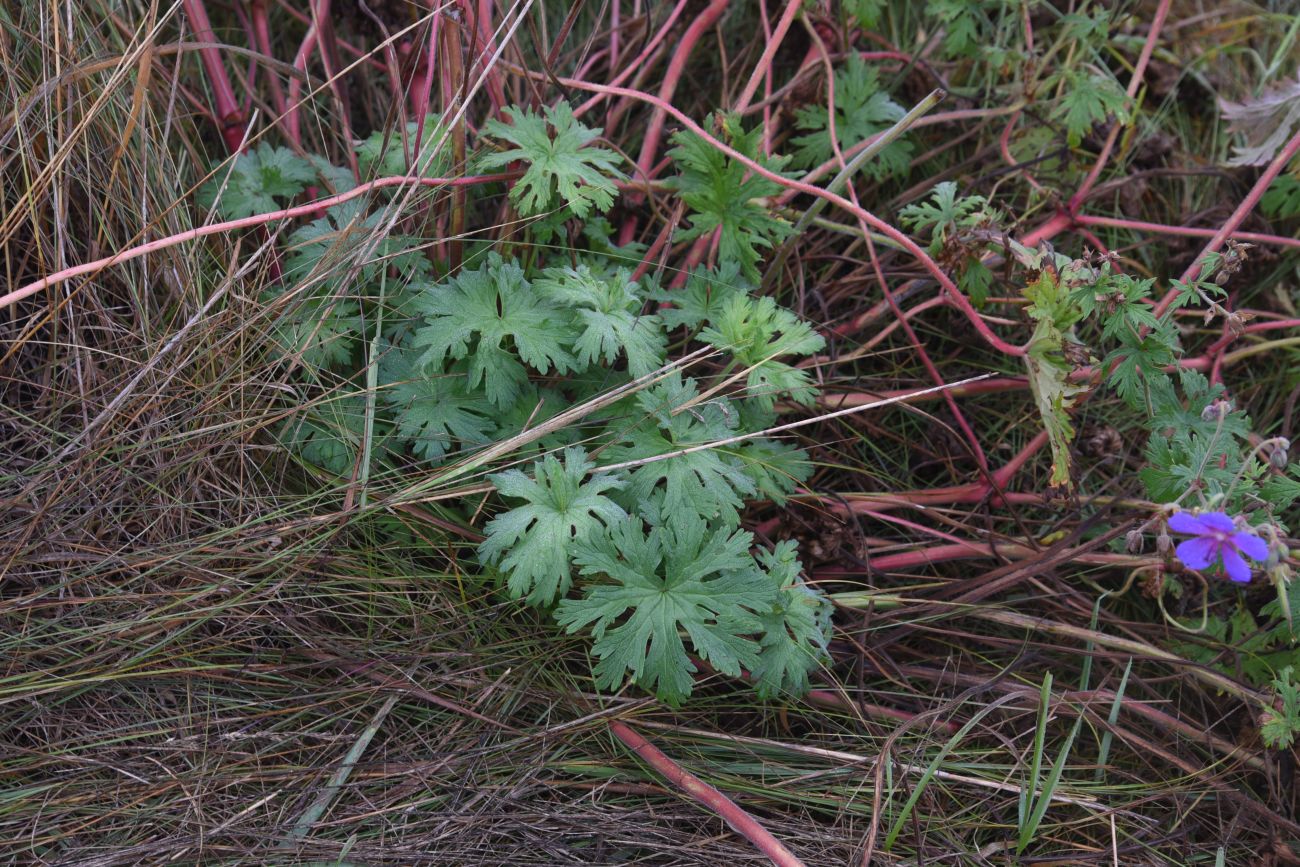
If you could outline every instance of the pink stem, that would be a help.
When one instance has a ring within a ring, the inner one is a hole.
[[[241,110],[219,51],[216,47],[198,48],[200,59],[213,92],[216,115],[221,127],[221,134],[230,154],[238,153],[246,136],[246,128]],[[203,0],[182,0],[197,42],[212,44],[217,43]]]
[[[679,0],[662,26],[645,46],[639,55],[608,83],[612,86],[620,85],[643,68],[648,60],[671,30],[677,19],[688,4],[690,0]],[[574,111],[575,117],[580,117],[599,103],[609,98],[604,95],[596,95],[579,106]]]
[[[788,0],[786,7],[767,43],[763,54],[757,63],[744,89],[733,107],[733,111],[744,112],[765,76],[770,79],[772,61],[803,4],[802,0]]]
[[[647,126],[637,164],[637,176],[650,181],[669,105],[695,46],[726,10],[729,0],[711,0],[710,4],[693,20],[675,49],[662,82],[657,100],[646,100],[656,107]],[[630,241],[635,235],[636,218],[630,217],[623,227],[620,237],[621,244]],[[634,195],[627,197],[630,207],[639,204],[644,197]],[[632,95],[636,91],[630,91],[625,95]],[[610,93],[616,88],[609,87]]]
[[[999,139],[999,148],[1005,163],[1011,167],[1017,166],[1017,162],[1010,150],[1010,137],[1016,126],[1021,116],[1022,112],[1017,112],[1007,122]],[[1020,172],[1031,187],[1041,193],[1044,189],[1027,169]]]
[[[661,774],[675,787],[722,818],[733,830],[749,841],[778,867],[804,867],[803,863],[787,848],[742,808],[717,789],[687,771],[625,723],[614,719],[610,724],[611,733],[645,762]]]
[[[887,555],[872,556],[868,561],[871,571],[896,571],[926,566],[949,561],[1001,557],[1012,559],[1024,559],[1039,553],[1030,547],[1018,544],[960,541],[952,544],[930,546]],[[1150,563],[1149,558],[1120,554],[1079,554],[1075,561],[1082,564],[1127,567],[1134,567]],[[858,573],[858,569],[817,569],[813,575],[814,579],[840,579]]]
[[[428,178],[409,176],[396,176],[377,179],[335,196],[272,212],[203,226],[158,239],[87,263],[66,268],[0,296],[0,310],[44,289],[85,274],[97,272],[106,267],[123,263],[191,240],[232,231],[262,226],[275,221],[310,215],[358,197],[376,189],[401,186],[461,187],[495,182],[520,177],[521,172],[453,178]]]
[[[1146,69],[1171,6],[1173,0],[1160,0],[1149,29],[1148,36],[1145,42],[1127,89],[1127,96],[1130,101],[1135,99]],[[1071,198],[1067,207],[1071,214],[1076,214],[1095,184],[1108,161],[1123,124],[1117,122],[1112,127],[1093,167],[1076,193]]]
[[[1255,207],[1268,187],[1300,149],[1300,131],[1297,131],[1262,174],[1252,189],[1229,218],[1210,240],[1183,274],[1181,279],[1185,284],[1199,275],[1205,257],[1214,252],[1233,234]],[[1162,315],[1173,302],[1177,294],[1177,289],[1170,289],[1154,310],[1157,316]]]
[[[1124,219],[1092,216],[1080,214],[1075,217],[1075,223],[1084,226],[1097,226],[1175,236],[1214,238],[1218,231],[1208,228],[1179,226]],[[1300,239],[1261,233],[1234,231],[1228,236],[1233,239],[1262,244],[1300,249]]]
[[[924,249],[895,227],[841,196],[802,181],[784,177],[770,170],[714,137],[677,108],[657,97],[641,91],[560,77],[558,82],[577,89],[628,97],[646,102],[671,115],[687,129],[744,166],[754,173],[794,191],[824,199],[836,205],[888,237],[918,260],[949,294],[953,304],[966,315],[979,334],[994,348],[1003,353],[1019,357],[1026,355],[1026,349],[1006,342],[992,331],[951,279]]]
[[[495,64],[488,65],[496,54],[496,47],[493,39],[491,22],[494,4],[492,0],[479,0],[477,14],[472,14],[471,0],[459,0],[465,16],[477,18],[477,39],[482,39],[484,49],[476,54],[475,61],[484,69],[485,81],[495,116],[508,104],[499,70]],[[475,55],[477,44],[471,44],[471,56]]]
[[[411,159],[418,159],[420,153],[425,121],[431,104],[433,81],[437,56],[437,45],[440,34],[441,14],[435,14],[431,23],[429,38],[426,46],[424,75],[416,92],[414,112],[416,127],[416,136]]]
[[[269,58],[273,56],[271,43],[268,14],[265,0],[253,0],[250,8],[254,38],[258,51]],[[285,95],[278,77],[274,72],[269,72],[267,76],[272,98],[272,104],[278,116],[283,117],[286,109]]]
[[[295,76],[290,80],[285,117],[285,129],[287,137],[293,142],[301,146],[302,142],[300,124],[301,96],[304,76]],[[310,55],[315,48],[317,37],[317,30],[314,22],[309,25],[295,55],[293,66],[295,70],[305,73]]]

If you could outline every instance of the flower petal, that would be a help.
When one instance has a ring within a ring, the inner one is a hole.
[[[1202,512],[1198,517],[1200,521],[1204,526],[1217,531],[1225,533],[1230,533],[1235,531],[1236,527],[1234,520],[1224,512]]]
[[[1261,537],[1247,532],[1240,532],[1231,537],[1230,544],[1250,558],[1257,561],[1265,561],[1268,556],[1268,545]]]
[[[1197,517],[1188,512],[1179,511],[1168,518],[1169,529],[1178,533],[1197,535],[1206,533],[1209,528]]]
[[[1224,546],[1222,553],[1224,570],[1232,581],[1239,583],[1248,583],[1251,579],[1252,570],[1241,557],[1236,550],[1229,546]]]
[[[1216,560],[1221,546],[1216,540],[1202,537],[1197,537],[1179,544],[1176,549],[1176,554],[1183,564],[1193,569],[1206,569]]]

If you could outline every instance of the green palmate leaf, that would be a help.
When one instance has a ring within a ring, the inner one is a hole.
[[[903,225],[917,232],[931,230],[930,252],[938,253],[943,247],[946,240],[960,228],[969,228],[996,221],[1000,215],[989,204],[985,197],[976,195],[957,197],[957,183],[943,182],[935,186],[929,198],[909,205],[900,210],[899,215]]]
[[[405,141],[399,132],[392,130],[379,130],[357,143],[356,149],[362,177],[374,177],[416,174],[432,178],[446,176],[451,166],[451,160],[445,138],[446,130],[437,116],[429,115],[424,118],[423,130],[414,122],[407,123]],[[417,138],[419,149],[416,153]]]
[[[1271,183],[1261,200],[1261,206],[1266,214],[1272,217],[1280,219],[1288,219],[1300,215],[1300,179],[1291,175],[1281,175]]]
[[[307,463],[340,477],[350,477],[363,450],[366,425],[366,401],[363,395],[352,394],[314,403],[287,420],[278,431],[279,441]],[[371,445],[372,460],[377,461],[389,440],[389,425],[382,420],[377,420],[371,432],[373,438]]]
[[[792,312],[779,307],[771,297],[755,298],[736,294],[729,299],[711,325],[700,333],[699,338],[702,342],[730,352],[737,362],[749,371],[747,378],[748,392],[755,401],[770,409],[779,397],[787,396],[799,403],[809,403],[815,398],[816,390],[807,372],[776,359],[791,355],[807,356],[818,351],[826,345],[824,339]]]
[[[926,13],[935,18],[945,33],[942,45],[945,54],[949,56],[975,56],[980,48],[981,34],[986,25],[987,17],[984,11],[985,7],[1001,5],[998,0],[950,0],[930,0],[926,5]]]
[[[725,261],[716,270],[701,265],[691,272],[684,287],[680,289],[658,289],[651,295],[656,300],[666,302],[673,306],[660,309],[660,315],[669,330],[683,326],[694,331],[707,322],[716,320],[731,297],[747,295],[754,287],[740,272],[739,263],[732,261]]]
[[[1121,345],[1109,353],[1103,361],[1102,368],[1110,370],[1107,381],[1115,388],[1117,394],[1134,408],[1141,410],[1147,409],[1148,384],[1167,378],[1163,368],[1175,362],[1176,333],[1169,321],[1165,319],[1159,327],[1140,336],[1127,329],[1115,332]]]
[[[739,459],[741,467],[754,484],[758,492],[778,505],[783,505],[796,488],[811,476],[813,467],[805,451],[780,441],[768,438],[756,438],[727,448]]]
[[[591,129],[577,121],[569,104],[561,100],[557,105],[544,107],[542,115],[511,106],[504,110],[513,122],[509,125],[494,119],[484,124],[483,131],[516,145],[513,149],[484,156],[480,163],[486,168],[501,167],[515,161],[527,162],[528,168],[511,189],[511,198],[524,216],[541,214],[561,205],[566,205],[581,219],[593,209],[602,213],[612,205],[616,191],[615,181],[625,177],[617,168],[620,157],[611,150],[590,146],[601,134],[601,128]]]
[[[216,204],[222,217],[226,219],[236,219],[279,210],[284,207],[283,201],[297,195],[317,179],[317,172],[310,162],[287,148],[274,147],[262,142],[254,149],[236,156],[228,178],[219,166],[216,170],[216,176],[201,187],[196,199],[201,208],[207,209]]]
[[[1175,502],[1190,489],[1202,490],[1207,498],[1224,492],[1232,483],[1242,462],[1240,456],[1235,449],[1223,449],[1221,439],[1179,431],[1168,437],[1153,435],[1146,450],[1147,466],[1138,471],[1152,501],[1159,503]]]
[[[881,14],[887,6],[886,0],[844,0],[843,7],[846,13],[854,17],[858,26],[867,29],[874,29],[878,24]]]
[[[715,399],[678,412],[673,411],[689,404],[699,395],[694,380],[683,380],[676,371],[659,384],[638,394],[635,401],[647,417],[644,423],[626,432],[620,441],[607,451],[612,463],[655,459],[629,470],[629,481],[619,498],[629,509],[641,511],[643,504],[651,504],[668,525],[680,531],[702,520],[718,521],[727,526],[737,526],[744,497],[753,495],[757,489],[738,458],[717,449],[705,449],[681,455],[675,453],[687,448],[724,439],[734,434],[736,411],[726,399]]]
[[[891,99],[881,87],[877,70],[869,66],[855,53],[850,56],[845,66],[834,74],[835,134],[841,152],[890,127],[906,114],[906,110]],[[796,112],[796,126],[805,134],[793,138],[795,164],[806,167],[816,166],[832,158],[834,153],[830,136],[830,115],[826,105],[809,105]],[[901,137],[887,146],[862,168],[865,173],[878,180],[893,176],[902,177],[906,175],[913,152],[912,144]]]
[[[585,478],[594,467],[582,448],[566,448],[562,462],[551,455],[534,464],[534,478],[514,469],[489,477],[502,496],[526,501],[486,524],[487,539],[479,546],[479,555],[488,563],[500,563],[512,596],[534,605],[549,605],[571,587],[571,565],[574,552],[582,544],[628,522],[628,515],[604,493],[622,485],[614,475],[598,474]]]
[[[757,567],[748,553],[753,538],[744,531],[711,530],[699,519],[679,528],[655,527],[647,536],[636,521],[628,521],[576,548],[575,561],[584,577],[606,577],[610,583],[589,583],[581,599],[563,599],[555,617],[570,633],[589,627],[596,640],[593,648],[597,686],[613,690],[627,677],[675,706],[691,694],[696,667],[687,654],[687,641],[693,651],[721,672],[735,676],[759,663],[759,644],[750,636],[764,629],[759,615],[770,610],[775,602],[774,581]]]
[[[1112,114],[1123,120],[1126,115],[1128,99],[1125,93],[1111,77],[1072,69],[1063,73],[1060,78],[1062,95],[1052,115],[1065,124],[1070,147],[1077,147],[1096,124],[1104,122]]]
[[[1300,499],[1300,464],[1292,463],[1289,467],[1286,475],[1270,475],[1260,486],[1260,496],[1281,512],[1291,509]]]
[[[538,291],[557,306],[572,311],[578,335],[573,343],[574,354],[582,365],[592,365],[602,362],[609,367],[623,354],[633,376],[642,376],[658,368],[664,362],[667,344],[662,322],[657,315],[640,313],[644,303],[629,270],[619,269],[607,276],[598,276],[586,265],[548,270],[535,284]]]
[[[1234,410],[1226,413],[1220,423],[1218,412],[1206,413],[1207,408],[1225,395],[1225,388],[1219,384],[1211,385],[1206,377],[1197,371],[1180,369],[1177,374],[1182,391],[1186,396],[1186,402],[1179,398],[1172,376],[1154,376],[1149,382],[1151,409],[1150,429],[1157,432],[1183,431],[1212,437],[1219,430],[1227,443],[1233,440],[1245,440],[1250,434],[1250,420],[1244,413]]]
[[[553,369],[563,373],[576,365],[567,348],[571,338],[563,312],[547,303],[527,281],[521,268],[493,252],[478,270],[463,272],[449,283],[431,287],[414,305],[425,317],[426,324],[417,330],[413,345],[425,349],[420,364],[439,373],[446,359],[468,359],[469,387],[483,386],[487,399],[499,407],[508,407],[515,402],[528,378],[528,366],[543,374]]]
[[[759,614],[763,629],[758,661],[752,670],[760,697],[767,699],[786,694],[802,695],[809,688],[808,674],[814,667],[828,659],[827,643],[830,635],[832,606],[826,598],[803,581],[795,542],[785,541],[778,544],[772,552],[760,551],[757,556],[759,562],[766,570],[776,589],[776,598],[773,607]]]
[[[1103,278],[1090,285],[1086,284],[1071,294],[1071,300],[1078,305],[1083,314],[1100,318],[1103,326],[1103,336],[1109,339],[1120,339],[1125,331],[1136,334],[1148,329],[1160,328],[1160,324],[1153,313],[1149,302],[1154,284],[1154,279],[1137,280],[1126,275],[1106,274]]]
[[[1265,745],[1273,749],[1282,750],[1291,747],[1300,731],[1300,682],[1296,679],[1294,666],[1285,666],[1271,684],[1276,695],[1276,703],[1265,715],[1260,730],[1261,737]]]
[[[385,405],[394,413],[398,436],[409,444],[415,454],[435,463],[457,445],[478,446],[488,443],[496,429],[491,406],[485,402],[482,395],[465,390],[465,374],[428,376],[416,362],[417,354],[405,347],[380,344],[379,380]]]
[[[958,286],[970,299],[977,308],[982,309],[987,301],[989,288],[992,284],[995,275],[977,256],[967,256],[963,261],[963,266],[958,275]]]
[[[690,226],[679,231],[677,239],[690,240],[720,229],[719,261],[736,261],[749,279],[757,281],[759,277],[757,264],[761,256],[760,249],[769,248],[789,235],[791,226],[775,216],[765,204],[757,200],[776,195],[783,190],[779,184],[750,172],[744,165],[730,158],[698,136],[689,132],[678,132],[671,139],[677,146],[668,153],[682,170],[673,182],[690,211]],[[762,128],[745,133],[738,117],[728,115],[721,119],[724,135],[732,148],[776,172],[788,162],[788,157],[764,159],[759,156]],[[716,126],[711,115],[706,121],[705,127]]]

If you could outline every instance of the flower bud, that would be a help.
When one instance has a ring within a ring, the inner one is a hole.
[[[1166,529],[1162,528],[1160,533],[1156,536],[1156,545],[1158,553],[1163,556],[1167,556],[1172,548],[1172,540]]]
[[[1126,534],[1125,541],[1125,550],[1130,554],[1140,554],[1144,547],[1144,535],[1140,529],[1133,529]]]
[[[1283,472],[1287,467],[1289,462],[1289,453],[1290,441],[1284,437],[1276,437],[1263,443],[1262,450],[1267,456],[1270,467]]]

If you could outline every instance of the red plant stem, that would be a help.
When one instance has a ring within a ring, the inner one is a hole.
[[[1010,137],[1021,117],[1023,112],[1016,112],[1007,122],[999,139],[999,148],[1004,161],[1009,167],[1015,167],[1017,162],[1010,150]],[[1019,172],[1035,191],[1042,192],[1044,189],[1027,169],[1023,169]]]
[[[201,62],[213,93],[216,115],[221,127],[221,134],[230,154],[238,153],[246,137],[246,125],[227,72],[224,67],[219,50],[214,46],[218,41],[213,31],[203,0],[183,0],[183,5],[197,41],[210,46],[198,49]]]
[[[675,49],[660,87],[658,99],[649,102],[656,107],[647,126],[637,164],[637,176],[647,181],[653,177],[652,172],[670,102],[680,81],[694,48],[701,38],[710,30],[725,11],[730,0],[711,0],[710,4],[693,20]],[[623,224],[620,235],[620,246],[630,243],[636,235],[636,219],[633,215]],[[629,206],[635,207],[643,200],[643,196],[634,194],[627,197]],[[639,92],[630,90],[626,95],[631,96]]]
[[[425,50],[423,76],[413,95],[413,114],[416,125],[416,135],[412,150],[412,158],[417,159],[420,153],[425,122],[431,103],[433,91],[433,80],[438,56],[437,47],[439,42],[442,17],[440,13],[435,13],[430,26],[430,31]]]
[[[938,394],[929,394],[911,399],[907,399],[907,395],[914,394],[913,390],[883,390],[879,392],[859,391],[834,394],[824,394],[817,399],[817,406],[831,410],[864,405],[878,401],[882,399],[904,397],[903,402],[908,403],[940,399]],[[948,390],[955,396],[976,396],[986,394],[1020,390],[1028,387],[1028,379],[1016,377],[1002,377],[983,380],[961,386],[953,386]]]
[[[1096,226],[1175,236],[1214,238],[1218,231],[1208,228],[1179,226],[1124,219],[1084,215],[1080,214],[1075,217],[1075,223],[1082,226]],[[1261,233],[1236,231],[1228,235],[1232,239],[1262,244],[1300,249],[1300,239]]]
[[[1041,554],[1041,551],[1018,543],[959,541],[950,544],[936,545],[892,554],[869,557],[868,564],[871,572],[898,571],[958,560],[1002,558],[1021,560]],[[1074,562],[1091,565],[1134,568],[1152,563],[1152,558],[1121,554],[1101,553],[1084,553],[1076,556]],[[838,568],[817,569],[813,574],[813,579],[835,580],[862,573],[860,569]]]
[[[519,177],[521,172],[452,178],[428,178],[412,176],[397,176],[381,178],[360,185],[344,193],[285,209],[238,219],[205,225],[120,251],[109,256],[61,270],[0,296],[0,310],[44,289],[85,274],[98,272],[104,268],[126,262],[154,252],[204,237],[249,228],[264,226],[274,221],[310,215],[382,188],[404,186],[459,187],[496,182]]]
[[[499,70],[491,59],[497,56],[491,25],[494,0],[479,0],[477,15],[473,11],[470,0],[460,0],[460,5],[467,18],[477,19],[477,30],[470,46],[471,54],[482,67],[485,78],[485,83],[493,109],[493,115],[498,115],[507,104],[504,87]],[[477,52],[479,38],[483,43],[483,52]]]
[[[268,58],[273,56],[271,43],[268,14],[266,6],[266,0],[252,0],[250,7],[251,20],[256,49]],[[283,117],[286,109],[285,95],[279,79],[276,74],[272,72],[267,75],[268,83],[271,93],[272,104],[278,116]]]
[[[1290,318],[1265,321],[1246,325],[1241,329],[1241,333],[1256,333],[1266,331],[1282,329],[1300,329],[1300,319]],[[1213,344],[1207,348],[1206,355],[1220,351],[1235,340],[1237,335],[1228,331]],[[1237,311],[1243,313],[1247,313],[1250,311]]]
[[[1260,176],[1250,191],[1230,217],[1208,242],[1182,275],[1181,279],[1185,284],[1198,276],[1206,256],[1215,252],[1238,228],[1255,207],[1268,187],[1300,149],[1300,131],[1297,131]],[[1177,289],[1171,288],[1153,310],[1157,316],[1162,315],[1173,302],[1178,293]]]
[[[1172,4],[1172,0],[1161,0],[1152,20],[1147,37],[1127,89],[1127,96],[1130,101],[1135,99],[1147,67]],[[1071,214],[1077,214],[1079,208],[1095,184],[1108,161],[1123,125],[1117,121],[1111,128],[1093,167],[1079,188],[1069,201],[1067,208]]]
[[[881,522],[894,524],[914,530],[921,534],[935,537],[956,544],[969,545],[973,544],[961,538],[934,528],[923,525],[901,517],[866,508],[855,509],[855,514],[865,515]]]
[[[632,728],[617,719],[610,722],[610,732],[645,762],[661,774],[675,787],[722,818],[733,830],[749,841],[778,867],[804,867],[803,863],[787,848],[742,808],[720,791],[684,769]]]
[[[302,145],[300,124],[301,96],[303,82],[306,78],[305,74],[301,76],[295,76],[290,80],[285,117],[285,132],[290,141],[300,146]],[[295,55],[293,66],[295,70],[305,73],[310,55],[316,46],[317,33],[316,24],[310,23]]]
[[[612,86],[620,85],[633,75],[646,67],[648,60],[668,34],[690,0],[679,0],[662,26],[646,44],[640,54],[608,83]],[[574,111],[575,117],[580,117],[596,105],[608,99],[607,95],[597,95],[578,106]],[[614,118],[620,113],[615,111]],[[614,122],[612,117],[609,123]]]
[[[772,61],[803,4],[802,0],[788,0],[786,7],[767,43],[763,54],[758,61],[748,81],[733,107],[732,111],[743,112],[747,108],[765,77],[770,80],[772,69]]]
[[[946,382],[938,368],[930,358],[922,342],[898,302],[883,273],[874,245],[864,225],[863,232],[871,262],[882,291],[894,315],[935,385],[946,386]],[[961,411],[954,397],[945,394],[945,400],[955,421],[967,440],[976,463],[981,471],[987,473],[988,462],[977,436]],[[856,205],[857,201],[856,191],[850,186],[848,192]]]
[[[858,701],[850,697],[828,690],[814,690],[809,691],[803,698],[810,703],[834,708],[856,710],[870,716],[907,723],[913,722],[919,715],[894,708]],[[927,724],[950,734],[956,733],[959,727],[956,723],[940,720],[932,720]]]
[[[610,27],[608,45],[609,68],[611,72],[617,68],[620,54],[621,1],[611,4],[610,17]],[[584,77],[581,73],[578,77]]]
[[[794,191],[823,199],[838,206],[891,239],[918,260],[949,294],[952,302],[970,321],[980,335],[995,349],[1006,354],[1019,357],[1026,354],[1026,348],[1008,343],[992,331],[950,278],[925,250],[892,225],[841,196],[802,181],[784,177],[770,170],[714,137],[681,111],[658,97],[641,91],[566,78],[558,78],[560,83],[577,89],[628,97],[649,103],[671,115],[687,129],[744,166],[754,173]]]

